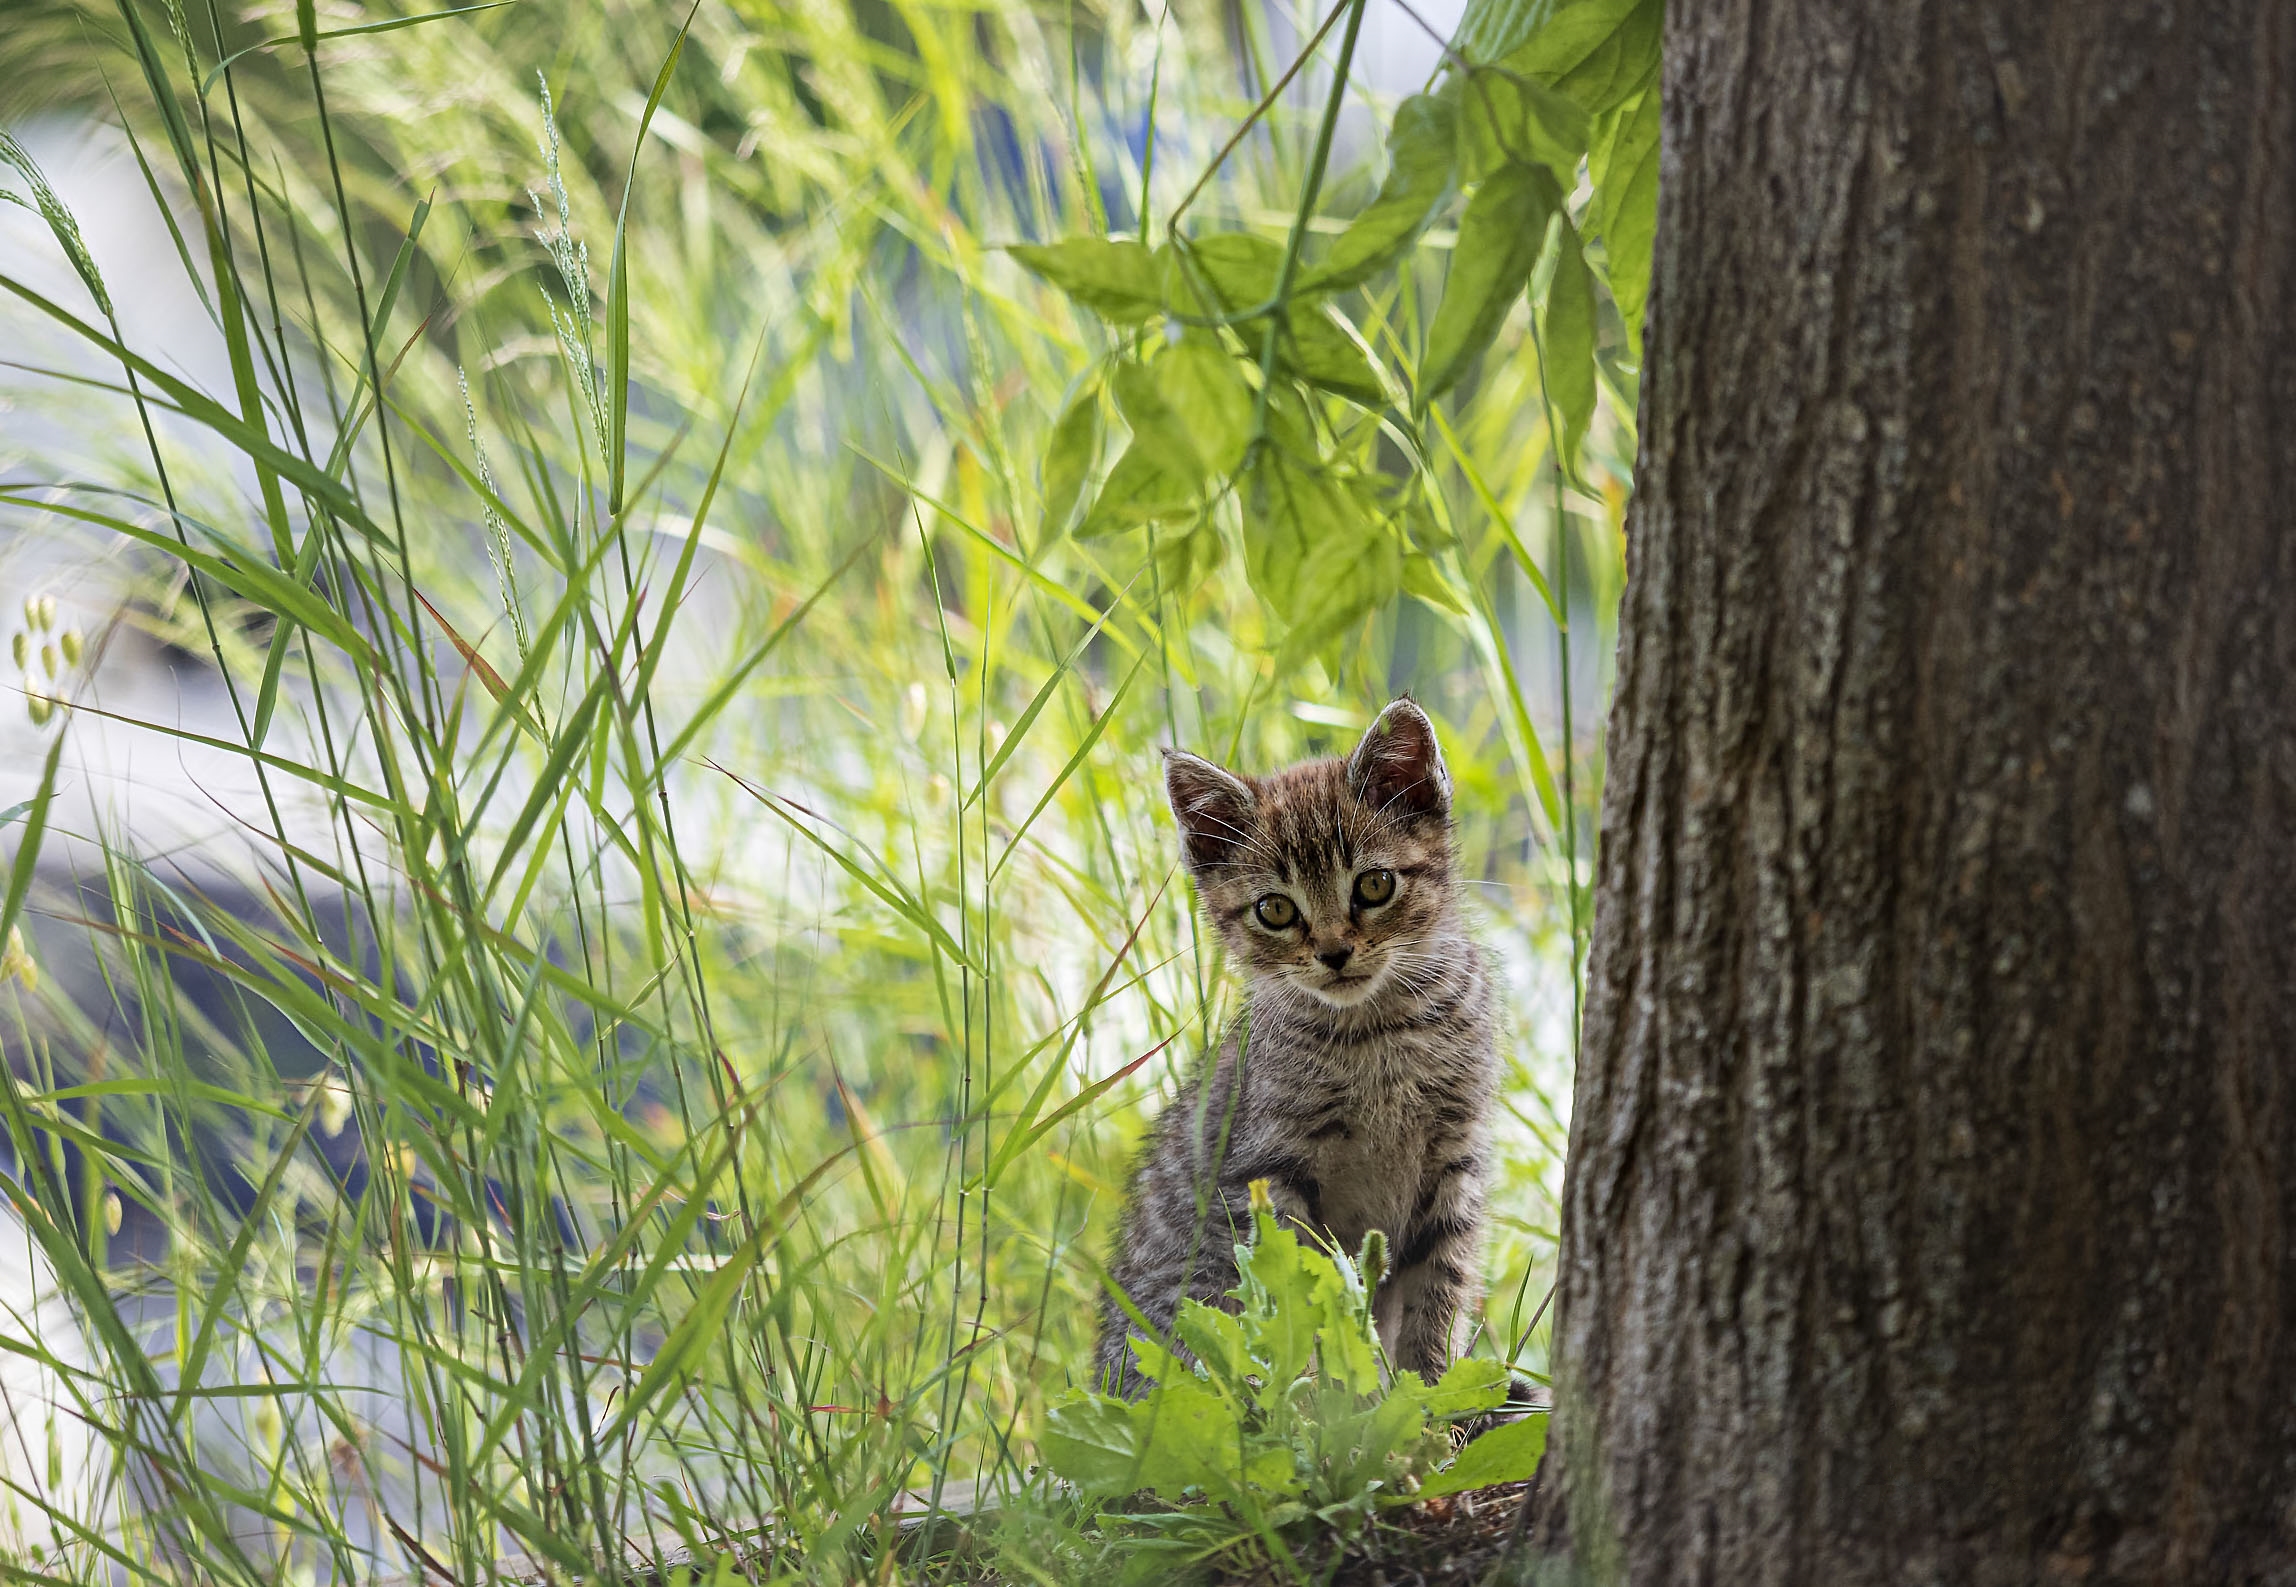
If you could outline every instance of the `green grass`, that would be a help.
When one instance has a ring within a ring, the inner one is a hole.
[[[737,1],[682,13],[613,0],[485,11],[300,47],[295,38],[391,13],[167,11],[22,7],[16,94],[105,83],[171,211],[231,379],[202,387],[108,318],[91,258],[74,293],[37,295],[8,261],[9,322],[61,331],[75,382],[11,368],[6,395],[74,440],[0,463],[0,585],[40,575],[88,639],[20,729],[7,915],[49,973],[0,991],[20,1207],[85,1317],[97,1368],[73,1384],[122,1464],[64,1578],[274,1583],[437,1567],[474,1582],[513,1552],[568,1569],[774,1522],[756,1580],[888,1571],[898,1496],[960,1483],[1003,1506],[1015,1579],[1077,1579],[1101,1545],[1035,1470],[1045,1402],[1085,1373],[1106,1233],[1138,1127],[1236,1002],[1177,873],[1155,749],[1173,741],[1257,768],[1343,747],[1391,692],[1410,687],[1443,729],[1489,940],[1519,986],[1484,1351],[1510,1354],[1546,1293],[1567,1084],[1572,902],[1542,780],[1566,766],[1580,835],[1590,834],[1601,758],[1521,689],[1503,627],[1536,636],[1533,568],[1609,631],[1630,438],[1606,415],[1588,445],[1589,496],[1556,490],[1526,315],[1448,403],[1428,472],[1457,537],[1441,564],[1464,612],[1397,594],[1322,661],[1276,669],[1282,635],[1229,554],[1176,572],[1143,531],[1086,542],[1043,533],[1038,467],[1052,421],[1110,335],[997,248],[1165,217],[1286,60],[1218,7]],[[105,659],[156,639],[229,683],[200,754],[239,769],[251,796],[195,855],[161,851],[74,787],[79,735],[188,728],[118,723]],[[1323,104],[1286,97],[1195,200],[1194,216],[1287,235]],[[1375,347],[1415,346],[1444,267],[1441,235],[1358,304]],[[1318,235],[1371,192],[1370,151],[1325,179]],[[113,1208],[153,1238],[112,1250]]]

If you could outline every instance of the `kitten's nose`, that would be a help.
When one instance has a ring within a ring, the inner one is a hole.
[[[1341,945],[1317,953],[1317,958],[1332,971],[1337,972],[1342,970],[1352,956],[1353,950],[1351,946]]]

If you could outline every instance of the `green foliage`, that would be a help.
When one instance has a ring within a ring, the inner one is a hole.
[[[1545,242],[1549,222],[1561,200],[1552,176],[1543,167],[1506,163],[1480,184],[1462,219],[1451,269],[1430,332],[1420,377],[1422,401],[1441,395],[1460,379],[1491,343],[1502,321],[1531,278]]]
[[[1311,1527],[1352,1537],[1381,1506],[1530,1476],[1543,1448],[1543,1417],[1504,1425],[1475,1439],[1452,1460],[1451,1428],[1504,1402],[1510,1377],[1503,1363],[1462,1358],[1433,1386],[1406,1370],[1384,1382],[1370,1300],[1385,1262],[1384,1239],[1374,1230],[1354,1263],[1303,1246],[1255,1186],[1253,1238],[1238,1248],[1239,1277],[1232,1311],[1184,1300],[1174,1324],[1175,1349],[1136,1335],[1132,1343],[1151,1386],[1137,1402],[1082,1391],[1051,1407],[1040,1444],[1049,1467],[1087,1496],[1113,1500],[1144,1490],[1175,1506],[1205,1500],[1211,1506],[1152,1523],[1206,1552],[1261,1548],[1287,1531]]]
[[[372,0],[354,29],[286,0],[225,12],[130,2],[110,26],[13,26],[0,112],[74,83],[116,170],[172,199],[139,258],[87,168],[0,162],[46,242],[0,265],[4,397],[26,436],[0,485],[0,587],[55,591],[92,637],[28,690],[4,756],[0,1105],[31,1233],[76,1304],[93,1353],[74,1419],[139,1477],[96,1496],[114,1574],[233,1585],[426,1572],[482,1581],[513,1550],[578,1579],[645,1539],[767,1579],[881,1578],[921,1489],[969,1480],[1051,1528],[1064,1512],[1037,1465],[1048,1391],[1089,1359],[1097,1264],[1138,1128],[1233,1000],[1176,874],[1155,749],[1173,741],[1267,767],[1352,742],[1366,706],[1407,685],[1441,722],[1482,929],[1518,983],[1484,1337],[1517,1340],[1546,1288],[1567,1076],[1572,835],[1591,826],[1600,745],[1554,731],[1513,670],[1571,609],[1591,652],[1616,608],[1629,431],[1599,400],[1573,438],[1579,492],[1564,500],[1531,327],[1560,344],[1565,320],[1505,311],[1438,404],[1419,401],[1462,198],[1464,67],[1399,113],[1382,168],[1355,169],[1279,94],[1214,171],[1189,163],[1235,127],[1232,16],[1215,5],[720,1],[667,14],[638,0],[437,12]],[[1585,103],[1587,52],[1558,71],[1518,143],[1550,181],[1582,113],[1596,198],[1576,212],[1595,289],[1592,357],[1624,376],[1600,157],[1656,99]],[[1311,1384],[1293,1406],[1300,1428],[1354,1427],[1313,1480],[1333,1504],[1391,1490],[1413,1397],[1322,1402]],[[175,669],[156,718],[129,661]],[[1112,128],[1161,127],[1153,173]]]
[[[1415,413],[1461,384],[1491,346],[1526,287],[1534,285],[1544,396],[1562,469],[1573,478],[1599,392],[1599,278],[1619,314],[1625,361],[1638,357],[1655,216],[1660,0],[1495,0],[1470,9],[1446,83],[1397,107],[1381,186],[1318,262],[1302,258],[1304,226],[1293,225],[1288,246],[1255,231],[1182,232],[1176,215],[1162,244],[1088,237],[1009,250],[1018,261],[1115,326],[1148,331],[1114,353],[1111,385],[1133,439],[1107,474],[1077,533],[1094,538],[1154,524],[1188,524],[1175,544],[1197,546],[1218,534],[1217,510],[1232,497],[1251,585],[1286,626],[1285,662],[1323,654],[1402,586],[1448,610],[1458,604],[1429,556],[1418,468],[1381,481],[1392,465],[1364,443],[1368,414],[1408,438],[1407,464],[1424,450],[1405,415],[1381,412],[1405,383],[1384,370],[1338,300],[1401,264],[1454,191],[1467,190],[1448,272],[1408,384]],[[1045,465],[1065,504],[1088,422],[1076,415]],[[1584,172],[1590,197],[1574,209],[1567,201]],[[1185,578],[1196,564],[1185,555],[1166,564]],[[1344,399],[1347,409],[1324,412],[1320,396]]]

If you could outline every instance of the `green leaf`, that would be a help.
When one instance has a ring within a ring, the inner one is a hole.
[[[1385,525],[1367,523],[1357,516],[1357,533],[1328,532],[1318,539],[1298,577],[1303,599],[1296,603],[1292,629],[1286,635],[1275,664],[1279,671],[1324,652],[1367,616],[1391,598],[1402,585],[1403,551]],[[1357,1372],[1351,1346],[1348,1381],[1376,1383],[1376,1372],[1366,1347]]]
[[[1140,1452],[1128,1404],[1117,1399],[1081,1392],[1050,1407],[1038,1444],[1049,1469],[1088,1494],[1122,1494],[1137,1488]]]
[[[1263,448],[1243,480],[1243,533],[1246,573],[1253,588],[1271,608],[1289,620],[1304,607],[1300,574],[1317,542],[1326,535],[1358,536],[1365,530],[1353,499],[1321,465],[1302,463],[1280,445]]]
[[[1183,533],[1158,532],[1155,542],[1157,574],[1166,593],[1182,593],[1192,590],[1220,566],[1225,557],[1226,543],[1216,522],[1208,515]]]
[[[1511,1374],[1505,1364],[1488,1358],[1462,1357],[1451,1364],[1440,1381],[1425,1391],[1428,1414],[1439,1419],[1456,1419],[1496,1408],[1505,1402],[1511,1383]]]
[[[1593,191],[1585,219],[1586,229],[1602,243],[1606,283],[1626,325],[1630,351],[1638,361],[1651,272],[1656,223],[1659,173],[1660,87],[1654,79],[1643,90],[1600,117],[1593,131],[1588,162]]]
[[[1117,461],[1075,535],[1080,541],[1105,536],[1154,521],[1187,516],[1194,510],[1198,479],[1167,466],[1155,445],[1136,438]],[[1193,458],[1180,460],[1184,467],[1193,464]]]
[[[1542,375],[1561,441],[1559,458],[1567,478],[1579,478],[1579,454],[1596,401],[1595,342],[1595,306],[1593,284],[1578,236],[1566,217],[1558,228],[1559,250],[1540,310]]]
[[[1387,388],[1376,367],[1354,338],[1341,328],[1328,304],[1295,303],[1286,319],[1286,334],[1278,343],[1278,364],[1311,384],[1365,406],[1378,407],[1387,403]]]
[[[1257,1223],[1257,1236],[1244,1256],[1240,1289],[1247,1297],[1245,1314],[1252,1329],[1254,1353],[1267,1365],[1270,1380],[1287,1386],[1304,1371],[1314,1355],[1323,1319],[1321,1281],[1331,1271],[1329,1259],[1302,1246],[1294,1233],[1263,1212]]]
[[[1456,104],[1448,96],[1422,94],[1406,100],[1398,107],[1388,141],[1389,169],[1376,196],[1339,237],[1322,266],[1309,274],[1307,285],[1334,291],[1355,286],[1389,267],[1407,252],[1449,193],[1456,153]]]
[[[1418,401],[1422,407],[1453,385],[1493,339],[1513,301],[1526,284],[1542,250],[1548,223],[1561,200],[1554,178],[1542,168],[1508,164],[1492,175],[1475,194],[1463,216],[1448,279],[1430,330],[1419,372]]]
[[[1190,241],[1186,266],[1174,259],[1173,301],[1179,312],[1200,314],[1211,310],[1247,316],[1271,301],[1281,270],[1283,246],[1255,233],[1216,233]],[[1385,384],[1371,360],[1318,299],[1326,285],[1303,278],[1294,283],[1277,348],[1278,367],[1314,385],[1367,406],[1380,406],[1388,399]],[[1267,321],[1253,315],[1235,326],[1249,354],[1258,355]],[[1186,273],[1191,269],[1218,301],[1208,305]]]
[[[616,517],[622,512],[626,466],[626,440],[630,376],[629,296],[627,219],[639,158],[645,147],[648,132],[687,43],[699,0],[695,0],[656,76],[642,111],[625,179],[624,195],[617,211],[614,242],[609,268],[608,325],[610,436],[607,451],[609,470],[608,509]]]
[[[1169,257],[1169,282],[1173,306],[1182,312],[1201,313],[1215,309],[1238,315],[1264,306],[1272,296],[1281,269],[1284,247],[1270,239],[1254,233],[1224,232],[1184,240],[1185,262],[1177,253]],[[1218,302],[1206,303],[1197,281],[1209,286]]]
[[[1100,412],[1098,381],[1091,382],[1072,399],[1053,426],[1042,466],[1042,534],[1049,538],[1064,530],[1073,514],[1083,486],[1099,456],[1104,428]]]
[[[1132,1407],[1131,1418],[1141,1452],[1138,1484],[1169,1500],[1180,1500],[1191,1488],[1217,1499],[1240,1498],[1247,1483],[1276,1493],[1295,1486],[1289,1451],[1279,1445],[1245,1457],[1233,1408],[1210,1389],[1190,1379],[1162,1386]]]
[[[1477,65],[1493,63],[1518,47],[1549,21],[1556,8],[1557,0],[1470,0],[1451,42],[1452,52]]]
[[[1429,1478],[1420,1488],[1420,1498],[1430,1498],[1528,1478],[1535,1473],[1546,1444],[1547,1416],[1540,1414],[1497,1426],[1470,1442],[1448,1469]]]
[[[1501,57],[1498,64],[1561,90],[1591,115],[1599,115],[1655,81],[1660,63],[1664,0],[1579,0],[1558,9],[1519,46]]]
[[[1253,420],[1254,396],[1238,362],[1208,334],[1192,333],[1158,357],[1153,367],[1157,392],[1184,429],[1193,452],[1210,473],[1226,477],[1240,464]]]
[[[1110,384],[1120,410],[1132,431],[1132,449],[1151,454],[1166,471],[1178,477],[1200,477],[1204,469],[1193,431],[1165,395],[1154,372],[1146,365],[1128,361],[1115,366]]]
[[[35,801],[25,800],[0,811],[0,828],[4,828],[22,817],[32,809]]]
[[[1246,1379],[1259,1373],[1245,1322],[1235,1315],[1192,1299],[1182,1302],[1173,1329],[1181,1344],[1192,1354],[1214,1382],[1232,1394],[1249,1395]],[[1261,1392],[1279,1397],[1288,1385],[1265,1381]]]
[[[1553,176],[1561,193],[1576,186],[1578,164],[1589,148],[1590,124],[1588,114],[1570,98],[1526,75],[1512,76],[1495,71],[1476,72],[1460,84],[1459,161],[1463,178],[1482,181],[1508,163],[1544,166]]]
[[[1440,564],[1423,552],[1412,551],[1404,557],[1401,578],[1402,586],[1405,591],[1427,603],[1462,616],[1469,610],[1443,573]]]
[[[1138,242],[1080,236],[1049,245],[1012,245],[1006,250],[1018,263],[1114,324],[1137,324],[1162,311],[1157,269],[1150,251]]]

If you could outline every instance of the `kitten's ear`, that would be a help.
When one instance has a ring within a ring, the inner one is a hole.
[[[1375,811],[1405,819],[1426,815],[1447,815],[1451,802],[1451,782],[1431,723],[1423,711],[1406,696],[1391,703],[1374,723],[1347,761],[1347,781],[1357,798]]]
[[[1192,872],[1225,865],[1251,840],[1257,819],[1257,797],[1248,783],[1201,757],[1176,750],[1165,750],[1165,778],[1169,800],[1180,829],[1184,854]]]

